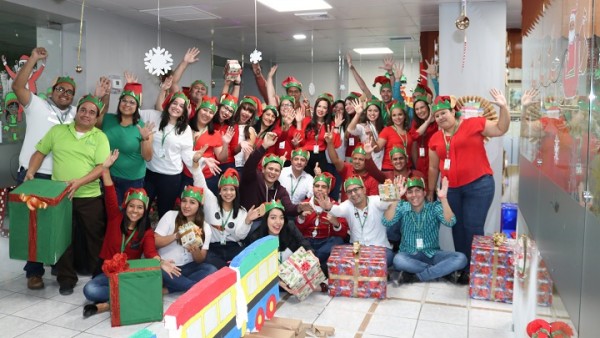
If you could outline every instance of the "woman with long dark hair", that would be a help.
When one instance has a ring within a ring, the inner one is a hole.
[[[240,150],[234,157],[235,161],[235,166],[238,172],[241,172],[248,156],[253,151],[257,136],[253,126],[258,109],[255,101],[245,96],[240,103],[233,117],[234,124],[238,129],[237,133],[238,137],[238,143]]]
[[[173,261],[162,260],[157,251],[154,239],[154,232],[150,226],[147,213],[149,200],[148,196],[143,188],[130,188],[125,195],[121,210],[117,198],[115,187],[112,181],[109,169],[119,156],[119,151],[115,149],[104,163],[103,178],[105,197],[105,203],[107,214],[107,227],[100,255],[101,260],[112,259],[116,253],[125,253],[128,259],[139,259],[143,255],[147,258],[152,258],[160,260],[160,264],[166,278],[180,275],[180,269],[176,267]],[[83,290],[85,297],[94,303],[84,305],[83,316],[86,318],[97,313],[109,311],[109,283],[108,278],[103,272],[97,271],[95,276],[85,285]]]
[[[384,171],[393,171],[394,169],[390,154],[391,150],[395,147],[401,147],[407,154],[412,148],[412,138],[408,132],[409,121],[408,116],[406,111],[406,107],[404,103],[396,102],[390,108],[390,119],[392,123],[391,125],[383,128],[379,135],[377,142],[377,148],[384,151],[384,156],[381,169]],[[412,167],[410,160],[407,164],[409,168]]]
[[[314,168],[316,163],[319,163],[324,171],[331,172],[335,172],[335,167],[328,162],[326,155],[327,144],[325,140],[325,134],[330,130],[334,130],[334,134],[333,143],[335,148],[339,147],[341,143],[338,131],[341,121],[335,121],[331,113],[333,98],[331,95],[326,93],[319,96],[315,101],[313,117],[306,117],[303,122],[304,140],[302,148],[311,153],[311,155],[307,165],[305,171],[314,177]]]
[[[383,102],[373,96],[367,103],[365,108],[358,100],[354,101],[353,106],[356,112],[348,127],[348,132],[353,135],[358,136],[363,144],[372,138],[376,143],[378,140],[379,134],[385,126],[383,114]],[[384,151],[380,150],[379,152],[375,152],[371,155],[373,160],[379,169],[381,169],[383,160]]]

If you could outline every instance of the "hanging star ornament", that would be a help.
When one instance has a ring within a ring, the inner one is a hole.
[[[150,74],[159,76],[167,73],[171,68],[173,64],[172,54],[165,49],[159,46],[151,49],[145,53],[144,64],[145,62],[145,68]]]
[[[251,63],[255,64],[259,63],[262,59],[262,52],[261,52],[256,49],[250,54],[250,59]]]

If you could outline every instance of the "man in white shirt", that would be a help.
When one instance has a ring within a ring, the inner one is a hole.
[[[379,196],[367,196],[365,192],[364,184],[361,178],[357,176],[352,176],[345,181],[343,187],[349,199],[338,205],[333,205],[329,198],[317,197],[316,200],[321,207],[332,215],[338,217],[342,217],[347,220],[350,231],[350,242],[358,242],[363,246],[377,246],[386,248],[386,259],[388,267],[392,267],[392,263],[394,255],[390,244],[387,238],[386,228],[382,223],[385,211],[393,204],[390,202],[385,202],[381,201]]]
[[[310,153],[302,148],[298,148],[291,153],[291,165],[282,169],[278,180],[280,183],[287,191],[293,204],[299,204],[307,198],[312,197],[313,176],[304,171],[310,157]]]

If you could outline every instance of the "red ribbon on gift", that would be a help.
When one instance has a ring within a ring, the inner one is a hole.
[[[312,281],[318,277],[320,273],[315,273],[313,277],[312,278],[308,278],[307,273],[310,269],[310,265],[306,262],[304,262],[301,267],[294,261],[292,259],[288,260],[300,273],[307,283],[298,289],[296,292],[300,292],[307,284],[312,290],[316,290],[316,286],[313,285]]]
[[[49,206],[57,206],[68,193],[68,187],[59,195],[53,198],[43,197],[32,194],[28,195],[23,194],[17,195],[12,193],[9,197],[9,201],[14,202],[24,202],[27,206],[29,210],[28,237],[29,242],[28,249],[28,261],[36,261],[37,257],[37,209],[45,209]]]
[[[119,279],[118,277],[119,273],[126,272],[151,271],[160,269],[160,267],[138,268],[129,269],[129,265],[127,262],[127,255],[124,253],[116,253],[112,259],[103,262],[102,269],[109,279],[109,289],[111,305],[110,303],[111,311],[111,326],[120,326],[121,324],[120,306],[119,285]]]

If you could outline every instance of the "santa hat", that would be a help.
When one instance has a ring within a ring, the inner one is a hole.
[[[29,60],[29,56],[27,55],[23,55],[20,57],[20,61],[27,61]]]

